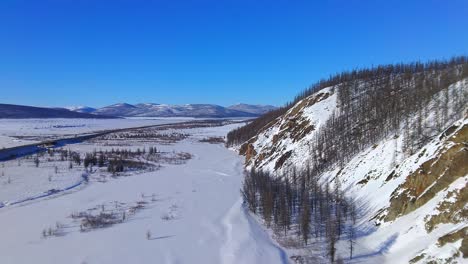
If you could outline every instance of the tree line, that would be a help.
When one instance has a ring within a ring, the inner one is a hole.
[[[319,81],[298,95],[294,100],[283,107],[268,113],[254,120],[245,126],[232,131],[227,136],[226,145],[231,146],[241,144],[255,136],[266,126],[285,113],[298,102],[324,88],[334,86],[338,92],[339,110],[335,113],[327,127],[339,126],[346,129],[347,135],[368,137],[370,141],[374,141],[394,130],[415,113],[422,117],[427,107],[427,103],[433,95],[449,87],[449,85],[468,77],[468,57],[460,56],[445,60],[437,60],[424,63],[419,62],[377,66],[375,67],[344,72]],[[444,100],[440,103],[442,108],[438,122],[438,132],[442,129],[444,123],[454,118],[448,116],[447,106],[452,99],[456,105],[456,109],[460,110],[467,102],[466,90],[464,94],[452,94],[446,93]],[[366,125],[363,129],[365,135],[358,135],[356,121],[361,125]],[[424,132],[419,129],[418,133],[412,136],[412,143]],[[383,124],[382,131],[377,128]],[[414,125],[408,121],[409,126]],[[421,117],[417,122],[422,122]],[[422,141],[416,145],[422,145]]]
[[[327,182],[323,183],[319,182],[318,176],[309,167],[301,171],[293,169],[289,172],[273,175],[265,171],[252,170],[246,173],[241,192],[244,202],[249,210],[263,219],[266,226],[277,231],[278,235],[283,236],[295,237],[307,245],[312,238],[325,241],[327,254],[332,264],[336,259],[336,244],[340,238],[348,239],[349,247],[349,258],[353,258],[353,253],[356,236],[357,208],[354,201],[348,197],[342,189],[338,177],[332,186]]]
[[[448,90],[449,86],[468,77],[468,60],[463,56],[444,63],[434,62],[426,64],[412,64],[389,67],[379,67],[372,71],[365,71],[355,75],[360,78],[351,76],[343,77],[340,83],[335,86],[338,96],[338,106],[324,126],[319,129],[310,143],[310,163],[314,165],[316,170],[323,171],[336,164],[343,165],[360,152],[386,138],[403,136],[403,145],[401,149],[406,155],[412,155],[435,136],[444,130],[455,121],[463,117],[465,108],[468,102],[468,92],[466,88]]]

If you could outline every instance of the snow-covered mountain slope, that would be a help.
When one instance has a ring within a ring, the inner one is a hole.
[[[72,106],[68,107],[64,107],[67,109],[71,111],[83,113],[91,113],[96,111],[97,109],[91,107],[85,106]]]
[[[232,117],[252,117],[260,115],[251,111],[245,111],[226,108],[218,105],[206,104],[196,104],[176,105],[145,103],[134,105],[123,103],[121,103],[97,109],[94,113],[106,115],[129,117],[209,117],[215,118]]]
[[[360,255],[369,262],[385,260],[384,263],[426,263],[432,261],[464,263],[468,255],[468,113],[465,104],[463,113],[455,111],[454,103],[448,104],[446,112],[447,117],[462,116],[456,121],[448,117],[445,123],[435,116],[442,110],[440,103],[450,95],[462,95],[466,100],[468,92],[468,80],[465,79],[451,85],[446,89],[434,95],[424,108],[424,114],[419,122],[427,125],[420,127],[430,139],[420,147],[409,153],[403,148],[409,138],[408,134],[417,129],[412,123],[402,124],[400,130],[381,139],[342,164],[335,164],[319,176],[321,181],[333,184],[338,179],[345,191],[357,201],[361,209],[360,235],[357,241]],[[338,97],[338,86],[323,89],[299,101],[283,115],[269,123],[255,136],[238,148],[240,153],[245,155],[247,167],[275,172],[286,171],[292,168],[305,168],[316,154],[313,143],[313,139],[324,125],[341,106]],[[430,129],[440,122],[438,126],[447,127],[441,134]],[[346,255],[347,245],[341,242],[342,255]]]
[[[240,111],[254,114],[259,115],[261,115],[273,110],[277,109],[277,107],[270,105],[259,105],[241,104],[237,104],[235,105],[229,106],[228,109]]]
[[[421,263],[436,259],[440,260],[453,257],[461,262],[462,256],[466,257],[466,248],[461,247],[462,238],[466,244],[466,233],[468,226],[467,204],[468,168],[466,164],[468,153],[466,146],[468,139],[468,118],[457,122],[413,155],[407,157],[399,151],[403,142],[401,137],[388,138],[362,152],[342,167],[336,167],[322,175],[323,179],[333,181],[338,178],[350,195],[354,197],[363,208],[361,230],[375,230],[357,240],[361,245],[369,249],[369,253],[381,251],[379,246],[391,242],[385,255],[389,263],[406,263],[413,259],[425,260]]]
[[[284,115],[274,121],[274,123],[267,127],[257,136],[252,139],[242,146],[241,151],[246,157],[246,165],[273,171],[282,167],[293,164],[300,164],[304,158],[304,154],[309,151],[309,143],[314,134],[327,119],[336,107],[336,93],[334,87],[329,87],[299,102]]]
[[[107,106],[96,110],[95,113],[99,114],[115,116],[129,116],[134,111],[138,108],[134,106],[129,104],[123,103],[119,103],[113,105]]]

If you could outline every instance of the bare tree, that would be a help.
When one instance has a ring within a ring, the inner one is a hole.
[[[306,246],[307,244],[309,239],[310,231],[311,217],[310,206],[308,198],[308,195],[307,195],[302,198],[302,203],[300,214],[300,233],[302,234],[302,238]]]
[[[338,240],[338,237],[336,227],[336,219],[332,218],[327,220],[326,222],[326,226],[327,232],[326,230],[327,237],[326,235],[328,257],[329,256],[331,261],[329,262],[334,263],[336,251],[336,244]]]
[[[36,167],[39,167],[40,162],[39,157],[37,154],[34,159],[34,163]]]

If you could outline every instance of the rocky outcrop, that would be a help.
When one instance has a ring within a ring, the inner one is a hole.
[[[267,164],[271,164],[271,169],[276,170],[282,169],[288,164],[288,160],[296,156],[300,156],[300,149],[290,149],[292,143],[306,148],[309,139],[318,128],[321,125],[325,122],[329,115],[335,108],[336,95],[333,88],[329,87],[322,90],[311,96],[305,98],[289,109],[286,113],[264,127],[260,132],[261,137],[257,136],[245,143],[240,148],[240,154],[245,156],[245,164],[248,166],[254,166],[258,169]],[[316,112],[320,109],[320,113]]]
[[[418,170],[407,176],[405,182],[395,190],[390,201],[391,203],[386,213],[385,221],[391,221],[401,216],[413,211],[426,203],[434,197],[439,192],[447,187],[456,180],[468,174],[468,124],[455,129],[453,127],[445,132],[446,136],[445,140],[439,148],[439,154],[435,157],[426,161],[420,166]],[[466,198],[463,194],[460,201],[462,207],[467,203]],[[447,134],[450,130],[453,133]]]
[[[454,232],[450,233],[443,236],[438,239],[438,247],[442,247],[449,243],[453,243],[459,240],[462,240],[462,244],[459,250],[463,255],[464,258],[468,258],[468,227],[466,227]]]
[[[468,182],[464,187],[456,191],[449,192],[449,193],[442,202],[438,205],[436,214],[427,217],[425,226],[427,231],[430,232],[436,228],[438,224],[456,223],[468,222],[468,209],[466,206],[468,203]]]

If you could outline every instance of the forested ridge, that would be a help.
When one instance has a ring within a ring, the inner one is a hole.
[[[358,120],[360,125],[367,124],[361,129],[369,132],[369,140],[373,141],[381,135],[385,135],[396,128],[401,120],[409,117],[416,111],[422,111],[432,96],[441,90],[446,89],[449,85],[468,77],[468,56],[459,56],[446,60],[437,60],[424,63],[419,62],[377,66],[371,68],[349,71],[334,75],[318,82],[298,95],[293,101],[278,109],[268,113],[256,119],[245,126],[232,131],[227,136],[227,145],[232,146],[242,144],[256,135],[277,118],[285,113],[298,102],[324,88],[333,86],[337,89],[339,99],[338,107],[342,110],[335,114],[329,126],[339,125],[351,128],[357,124],[349,122]],[[467,94],[460,95],[447,95],[447,100],[441,103],[447,104],[449,100],[454,100],[461,108],[466,101]],[[384,131],[378,129],[372,132],[368,130],[368,126],[381,126]],[[446,111],[442,113],[445,119],[449,118]]]
[[[306,245],[310,238],[324,239],[330,261],[335,261],[335,245],[338,239],[346,238],[349,242],[349,253],[352,258],[356,217],[356,206],[351,198],[341,188],[340,179],[336,178],[331,189],[328,182],[319,181],[320,175],[333,167],[341,167],[357,154],[384,139],[391,137],[403,137],[403,145],[400,150],[407,156],[412,155],[455,121],[463,117],[468,101],[468,92],[466,88],[456,89],[449,89],[450,85],[468,78],[468,57],[460,56],[448,60],[379,66],[371,68],[341,73],[319,82],[297,96],[293,102],[278,110],[271,112],[228,134],[227,145],[232,146],[242,144],[254,137],[270,126],[298,102],[324,88],[333,86],[333,92],[337,94],[337,106],[329,119],[315,133],[310,142],[310,152],[301,164],[273,172],[269,172],[254,168],[247,172],[242,191],[243,197],[250,211],[260,216],[268,227],[281,231],[285,237],[290,231]]]

